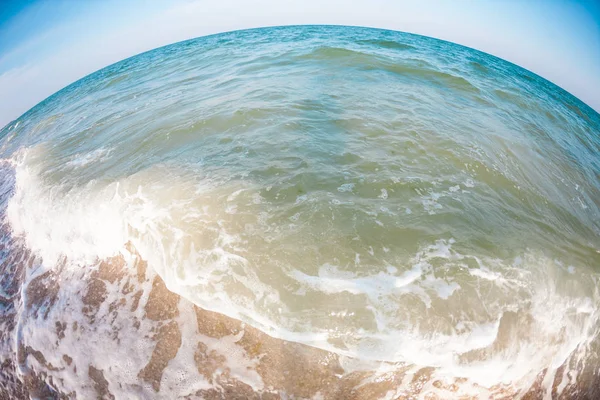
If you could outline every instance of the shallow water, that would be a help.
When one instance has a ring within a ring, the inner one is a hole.
[[[438,40],[396,32],[359,28],[314,26],[259,29],[210,36],[168,46],[116,63],[65,88],[0,131],[3,164],[15,177],[5,181],[6,223],[40,261],[41,270],[73,270],[122,253],[129,242],[173,291],[201,307],[238,319],[275,338],[302,343],[366,362],[396,362],[434,368],[439,376],[461,378],[484,387],[506,384],[527,388],[546,370],[544,384],[549,391],[557,371],[572,384],[582,364],[596,357],[599,328],[600,226],[600,116],[573,96],[530,72],[486,54]]]

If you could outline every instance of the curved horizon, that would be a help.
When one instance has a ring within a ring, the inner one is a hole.
[[[282,372],[268,360],[285,344],[327,356],[336,375],[330,382],[345,391],[362,387],[343,366],[347,360],[375,377],[384,361],[398,374],[413,376],[427,369],[426,385],[412,388],[404,379],[391,382],[390,390],[424,396],[442,389],[435,383],[442,377],[456,396],[476,391],[483,397],[553,394],[595,393],[600,331],[599,254],[600,216],[596,139],[600,118],[569,93],[536,74],[484,52],[439,39],[392,30],[336,25],[297,25],[233,31],[179,42],[128,58],[89,75],[49,97],[1,134],[0,148],[3,152],[0,208],[5,260],[0,271],[23,280],[0,282],[15,308],[0,310],[9,331],[0,345],[17,369],[4,375],[19,378],[25,368],[43,377],[52,393],[94,397],[96,374],[84,371],[103,371],[106,393],[127,399],[142,385],[146,397],[183,397],[197,381],[210,391],[223,387],[214,374],[198,368],[209,355],[221,369],[244,367],[234,378],[268,383],[250,386],[255,394],[277,391],[296,396],[295,379],[272,386],[266,379]],[[182,338],[166,345],[151,333],[168,324]],[[244,327],[231,337],[204,335],[205,329],[221,331],[221,323]],[[328,399],[340,398],[337,387],[308,379]],[[259,336],[260,348],[238,348],[247,331]],[[125,376],[103,352],[107,349],[127,362]],[[159,282],[172,314],[155,308]],[[313,365],[291,352],[283,357],[303,367]],[[48,362],[41,365],[28,355],[41,353]],[[217,354],[241,353],[243,357],[221,359]],[[168,359],[155,364],[168,347]],[[187,374],[174,385],[179,370]]]
[[[554,82],[524,67],[490,53],[468,46],[457,43],[447,40],[411,32],[369,26],[359,25],[325,24],[291,24],[289,25],[275,25],[236,29],[203,35],[170,43],[131,55],[93,71],[86,75],[69,83],[51,94],[40,101],[23,113],[0,128],[1,131],[18,120],[49,99],[66,89],[104,70],[131,59],[142,55],[142,54],[154,52],[160,49],[208,37],[231,33],[265,29],[271,29],[291,27],[313,26],[316,27],[342,27],[368,29],[372,29],[384,31],[394,32],[421,37],[447,43],[458,46],[499,59],[529,73],[563,91],[575,99],[588,108],[600,117],[600,112],[595,109],[573,93]]]
[[[314,1],[293,1],[282,4],[268,0],[257,0],[242,3],[238,0],[225,0],[217,3],[191,0],[159,1],[150,4],[135,0],[126,4],[110,1],[100,3],[75,5],[66,1],[33,0],[22,2],[8,0],[0,15],[0,127],[15,119],[44,99],[81,78],[121,60],[166,45],[207,35],[252,28],[297,25],[328,25],[361,26],[416,34],[450,42],[481,51],[512,63],[536,74],[566,91],[597,112],[600,108],[600,96],[594,88],[600,87],[600,6],[591,0],[566,1],[559,0],[506,3],[487,1],[465,4],[454,4],[445,0],[392,2],[385,0],[346,3],[340,0],[332,0],[325,3]]]
[[[488,52],[431,36],[359,25],[291,24],[234,30],[170,43],[123,59],[84,76],[46,98],[0,132],[0,292],[4,294],[0,311],[0,355],[5,360],[0,378],[0,397],[166,398],[295,397],[323,399],[421,397],[517,398],[530,397],[598,398],[600,354],[600,197],[598,151],[599,115],[574,95],[534,72]],[[290,366],[316,374],[297,375]]]

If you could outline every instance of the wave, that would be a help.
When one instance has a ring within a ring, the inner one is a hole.
[[[436,69],[432,64],[420,59],[407,59],[393,60],[375,53],[365,52],[346,48],[342,48],[322,46],[314,49],[309,53],[296,56],[296,59],[300,61],[306,60],[317,61],[328,63],[335,63],[335,65],[367,70],[368,71],[384,71],[413,82],[420,80],[436,84],[443,88],[461,91],[467,93],[478,94],[482,91],[466,78],[458,75]]]
[[[381,48],[399,50],[413,50],[416,48],[409,44],[399,42],[391,40],[358,40],[357,43],[362,44],[373,46],[376,48]]]
[[[409,35],[337,27],[292,27],[234,33],[175,45],[137,56],[87,77],[50,98],[1,132],[0,208],[0,398],[6,385],[25,381],[36,397],[51,397],[47,388],[84,397],[223,396],[237,394],[284,392],[302,398],[434,396],[499,397],[593,393],[599,346],[598,206],[593,115],[575,99],[515,67],[466,48]]]
[[[225,219],[238,216],[231,203],[242,199],[258,201],[252,189],[239,182],[218,186],[186,180],[185,173],[158,166],[109,184],[90,184],[65,190],[41,181],[38,172],[28,161],[32,154],[44,150],[40,147],[23,151],[12,162],[15,166],[14,191],[6,211],[12,230],[42,260],[43,270],[52,271],[67,260],[66,270],[81,268],[128,252],[129,243],[164,281],[169,289],[203,308],[243,321],[278,339],[299,342],[348,357],[369,361],[399,362],[436,368],[440,376],[467,377],[470,382],[488,387],[501,383],[531,386],[540,372],[546,370],[556,374],[569,359],[583,358],[598,335],[599,323],[597,277],[584,270],[563,267],[539,254],[529,253],[510,263],[458,253],[452,249],[453,241],[442,240],[423,248],[404,263],[409,267],[391,265],[375,275],[357,275],[333,265],[323,265],[315,276],[302,271],[293,263],[285,268],[296,296],[342,304],[347,303],[345,307],[322,316],[331,320],[319,327],[320,316],[298,319],[289,302],[291,294],[264,281],[252,261],[261,248],[252,249]],[[356,327],[341,332],[333,328],[342,321],[359,323]],[[366,304],[366,310],[352,309],[352,305]]]

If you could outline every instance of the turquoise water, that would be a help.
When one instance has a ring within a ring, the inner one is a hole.
[[[221,34],[174,44],[127,59],[88,76],[42,102],[0,132],[0,155],[13,172],[5,217],[13,230],[50,270],[65,256],[74,269],[120,253],[129,241],[172,290],[204,308],[237,318],[275,337],[298,342],[365,360],[417,363],[488,386],[503,382],[532,382],[540,371],[594,356],[599,323],[600,231],[600,115],[570,94],[530,72],[489,55],[446,42],[403,33],[361,28],[311,26],[258,29]]]

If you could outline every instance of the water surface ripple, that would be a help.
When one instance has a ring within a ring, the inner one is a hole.
[[[6,222],[47,271],[65,263],[76,269],[122,253],[128,242],[166,282],[168,288],[199,306],[240,320],[276,338],[299,342],[361,360],[396,362],[435,368],[441,376],[460,377],[483,387],[505,384],[528,387],[546,370],[548,388],[557,378],[573,383],[585,362],[597,362],[600,292],[600,116],[573,96],[532,73],[487,54],[442,41],[396,32],[360,28],[308,26],[239,31],[186,41],[141,54],[98,71],[52,96],[0,131],[0,153],[14,177],[5,180]]]

